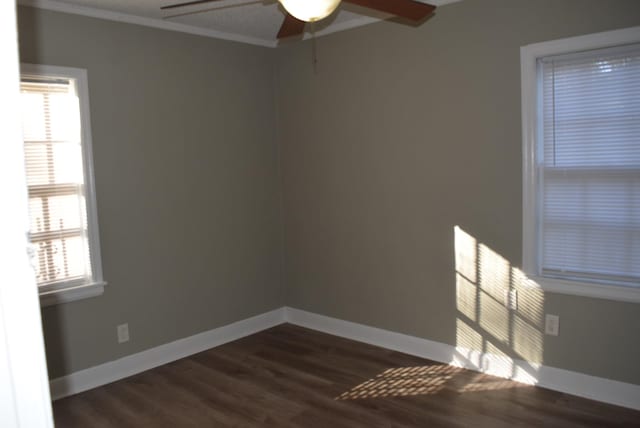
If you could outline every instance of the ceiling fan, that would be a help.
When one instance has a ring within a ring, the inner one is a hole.
[[[305,23],[319,21],[331,15],[342,1],[387,13],[416,22],[420,21],[433,13],[435,6],[412,0],[278,0],[287,12],[283,22],[277,35],[278,39],[299,35],[304,32]],[[192,0],[185,2],[160,7],[164,10],[213,2],[221,0]]]

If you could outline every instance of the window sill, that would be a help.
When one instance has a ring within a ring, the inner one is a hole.
[[[40,306],[45,307],[98,296],[103,294],[106,282],[99,282],[91,284],[67,288],[59,290],[53,290],[40,293]]]
[[[544,277],[529,276],[529,285],[533,287],[541,289],[546,292],[556,293],[611,300],[625,302],[640,303],[640,287],[625,286],[601,284],[564,280]]]

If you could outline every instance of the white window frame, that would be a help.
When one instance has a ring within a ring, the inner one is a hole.
[[[521,47],[521,76],[523,159],[523,270],[528,275],[531,285],[539,287],[546,291],[566,294],[640,303],[640,287],[633,287],[556,279],[540,276],[540,239],[539,232],[540,204],[538,188],[540,181],[536,168],[538,151],[537,149],[542,133],[540,126],[542,109],[539,99],[541,80],[538,72],[537,60],[544,57],[610,47],[640,42],[640,26],[624,29],[539,43]]]
[[[98,223],[93,161],[89,102],[88,79],[86,69],[22,63],[20,67],[21,75],[36,75],[51,78],[61,78],[74,80],[79,101],[80,113],[82,157],[84,176],[85,196],[87,215],[87,230],[90,253],[90,260],[92,272],[92,282],[83,284],[62,283],[49,286],[39,291],[41,307],[47,306],[98,296],[103,294],[106,283],[103,278]]]

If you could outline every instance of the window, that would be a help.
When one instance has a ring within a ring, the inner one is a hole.
[[[551,291],[621,300],[640,301],[640,28],[629,29],[522,47],[524,166],[524,216],[524,270],[543,288]]]
[[[23,64],[21,68],[21,102],[23,135],[29,203],[29,236],[34,250],[33,261],[42,304],[48,305],[102,294],[104,285],[101,268],[94,187],[93,183],[88,95],[86,71],[80,69]]]

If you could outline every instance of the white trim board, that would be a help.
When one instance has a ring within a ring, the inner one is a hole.
[[[250,335],[283,323],[284,319],[284,307],[275,310],[227,325],[172,342],[93,367],[75,372],[69,375],[51,380],[50,384],[52,400],[55,400],[95,388],[136,374],[206,350]]]
[[[192,336],[61,377],[50,381],[51,395],[54,400],[95,388],[244,337],[286,322],[315,330],[444,363],[505,378],[603,402],[640,410],[640,386],[532,363],[467,349],[325,316],[288,307],[283,307],[275,310]]]
[[[463,348],[406,335],[292,308],[285,307],[285,320],[289,323],[346,338],[448,364],[562,392],[607,403],[640,410],[640,385],[636,385],[592,376],[576,372],[531,363],[493,354],[478,352]]]

